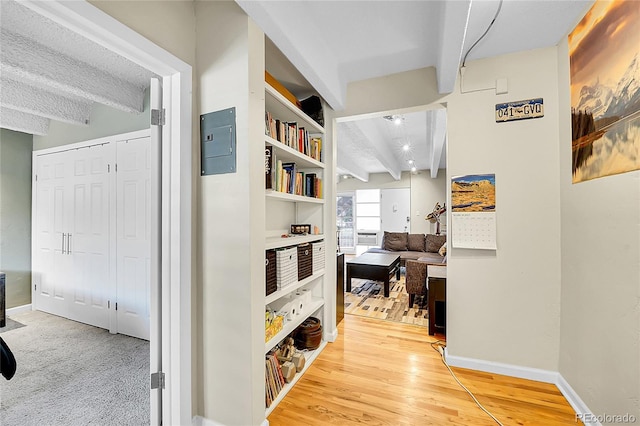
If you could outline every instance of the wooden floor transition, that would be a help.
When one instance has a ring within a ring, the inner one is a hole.
[[[436,340],[427,334],[427,328],[349,315],[338,326],[339,336],[336,342],[329,344],[303,376],[268,418],[270,426],[303,425],[496,425],[494,421],[478,408],[467,393],[456,383],[429,342]],[[561,425],[576,424],[574,412],[555,385],[457,368],[453,368],[459,379],[493,415],[505,425]]]

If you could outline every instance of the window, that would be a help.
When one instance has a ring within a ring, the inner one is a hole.
[[[356,225],[358,230],[380,231],[380,189],[369,189],[367,190],[356,190]]]

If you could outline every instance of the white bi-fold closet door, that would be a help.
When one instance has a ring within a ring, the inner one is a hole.
[[[33,276],[35,308],[119,333],[149,339],[149,262],[150,254],[148,220],[150,213],[149,175],[149,142],[148,131],[65,146],[60,148],[34,152],[33,212]]]

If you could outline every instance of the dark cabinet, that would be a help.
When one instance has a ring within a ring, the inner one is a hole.
[[[441,278],[429,277],[428,296],[429,334],[434,335],[436,331],[446,334],[446,278]]]

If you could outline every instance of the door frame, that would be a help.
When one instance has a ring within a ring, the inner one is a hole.
[[[42,2],[27,0],[20,3],[34,11],[153,72],[163,79],[162,90],[166,121],[162,127],[163,149],[162,185],[161,194],[162,200],[160,234],[161,248],[161,290],[163,295],[160,318],[151,318],[151,322],[160,321],[162,326],[162,346],[161,355],[165,377],[165,389],[163,393],[162,414],[164,424],[190,424],[192,420],[191,369],[191,296],[192,280],[191,261],[192,235],[191,222],[192,200],[192,67],[92,5],[84,1],[62,2],[54,1]],[[151,264],[152,268],[160,266]]]

